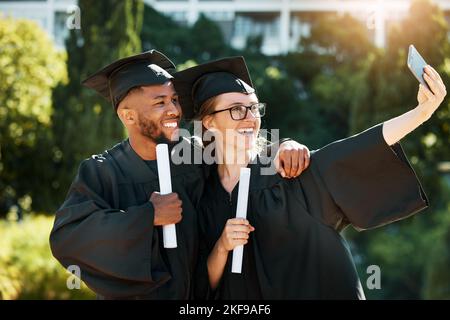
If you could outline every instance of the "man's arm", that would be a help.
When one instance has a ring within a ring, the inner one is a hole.
[[[64,202],[60,209],[56,212],[55,223],[50,235],[50,245],[53,254],[66,269],[70,265],[77,265],[81,271],[81,279],[95,292],[107,297],[127,297],[145,294],[169,279],[170,275],[160,256],[159,247],[154,243],[158,236],[154,227],[157,224],[175,223],[181,219],[181,205],[174,195],[152,195],[152,200],[139,205],[120,210],[113,208],[107,198],[117,196],[117,183],[112,170],[107,168],[107,164],[98,162],[94,159],[90,159],[83,162]],[[169,199],[172,204],[165,210],[160,210]],[[166,218],[161,217],[161,211],[170,212]]]

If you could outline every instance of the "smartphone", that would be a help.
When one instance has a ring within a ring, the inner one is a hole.
[[[424,73],[424,68],[427,64],[425,61],[413,45],[410,45],[409,48],[407,63],[408,67],[421,84],[425,86],[426,88],[430,89],[423,77]]]

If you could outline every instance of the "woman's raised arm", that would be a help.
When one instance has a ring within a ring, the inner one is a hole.
[[[393,145],[418,127],[424,122],[428,120],[437,109],[446,95],[446,88],[439,74],[430,66],[426,66],[425,69],[424,78],[431,90],[420,84],[417,98],[419,105],[412,110],[397,117],[384,122],[383,127],[383,137],[388,145]]]

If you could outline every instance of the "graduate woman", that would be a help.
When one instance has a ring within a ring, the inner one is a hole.
[[[426,66],[425,79],[432,90],[419,86],[418,105],[408,112],[346,139],[337,141],[311,153],[311,166],[298,178],[287,180],[276,174],[264,175],[262,169],[267,166],[264,156],[257,154],[257,143],[261,122],[266,106],[256,95],[243,57],[217,60],[176,73],[174,82],[185,116],[203,121],[204,130],[211,130],[215,138],[216,162],[200,203],[199,216],[203,252],[196,281],[198,298],[212,297],[218,299],[364,299],[364,294],[349,249],[339,232],[349,224],[359,230],[378,227],[410,216],[429,206],[427,198],[399,143],[401,139],[431,117],[446,95],[446,89],[440,77],[433,68]],[[235,219],[240,167],[251,167],[247,219]],[[231,273],[232,250],[239,245],[244,245],[242,273]],[[236,136],[244,143],[236,143]],[[229,157],[230,152],[239,157]],[[234,139],[229,139],[230,131]]]

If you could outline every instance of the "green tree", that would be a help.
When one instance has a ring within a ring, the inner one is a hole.
[[[202,62],[215,59],[222,57],[231,55],[233,51],[230,46],[226,44],[221,30],[217,24],[201,14],[198,20],[195,22],[190,31],[191,36],[188,39],[193,42],[186,47],[191,49],[191,57]]]
[[[450,264],[450,201],[448,205],[439,215],[440,219],[439,224],[440,228],[436,228],[433,231],[434,239],[426,268],[424,280],[423,297],[427,299],[450,299],[450,276],[448,271]],[[446,189],[450,192],[450,188]]]
[[[94,1],[80,0],[79,5],[81,13],[81,30],[72,30],[66,44],[68,56],[68,67],[69,83],[59,87],[54,91],[55,110],[53,118],[53,131],[55,139],[55,172],[53,185],[56,203],[60,202],[67,191],[81,160],[95,153],[101,152],[124,138],[124,130],[113,109],[112,105],[93,91],[81,86],[81,81],[110,62],[123,57],[141,52],[141,44],[139,36],[142,27],[143,9],[143,2],[131,0]]]
[[[313,16],[311,22],[311,31],[309,36],[302,38],[299,44],[300,51],[287,55],[284,60],[291,78],[296,79],[302,83],[308,103],[308,109],[304,113],[306,119],[316,119],[322,123],[318,125],[315,121],[304,126],[306,136],[311,135],[314,147],[319,147],[327,143],[348,135],[352,111],[359,103],[359,95],[365,92],[366,88],[365,76],[367,71],[367,58],[376,50],[370,40],[367,28],[363,23],[348,14],[338,14],[330,13]]]
[[[182,63],[192,58],[189,55],[189,44],[190,35],[188,26],[182,25],[174,21],[169,17],[157,11],[152,7],[148,5],[144,5],[144,14],[142,30],[140,34],[143,50],[155,49],[162,52],[168,56],[175,64]]]
[[[44,186],[51,184],[50,173],[52,169],[50,164],[52,159],[50,130],[52,111],[52,89],[61,81],[67,79],[64,67],[64,55],[58,52],[45,32],[34,22],[24,20],[0,19],[0,215],[5,213],[9,206],[33,197],[33,206],[38,208],[51,197],[51,191]]]
[[[151,6],[145,5],[144,14],[144,21],[142,31],[140,35],[144,50],[156,49],[164,53],[176,64],[182,64],[189,60],[193,60],[201,63],[209,60],[216,59],[233,54],[234,50],[226,43],[221,30],[217,24],[202,14],[196,22],[191,26],[175,22],[170,18],[157,11]]]

